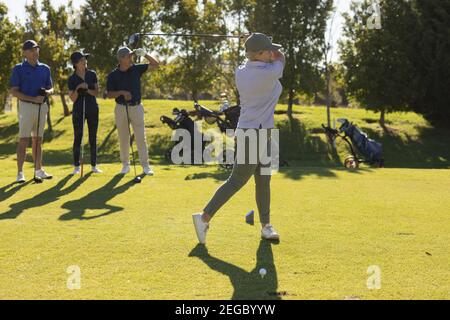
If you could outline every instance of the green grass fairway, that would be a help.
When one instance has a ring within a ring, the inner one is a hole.
[[[133,185],[131,173],[124,177],[116,175],[121,166],[118,162],[117,133],[113,129],[112,104],[101,101],[102,105],[99,139],[101,168],[106,172],[102,175],[88,175],[83,179],[71,176],[71,119],[61,117],[59,104],[52,112],[54,133],[46,136],[44,160],[48,171],[56,178],[43,184],[12,185],[16,175],[15,156],[15,141],[18,128],[16,114],[0,115],[0,238],[2,242],[0,253],[0,299],[327,299],[450,299],[450,150],[449,136],[431,128],[416,114],[394,114],[388,116],[389,131],[384,131],[374,122],[378,115],[360,110],[333,109],[336,118],[345,115],[359,124],[375,138],[382,140],[386,147],[387,169],[364,168],[353,172],[342,168],[341,161],[346,149],[340,144],[336,155],[330,151],[319,128],[325,117],[325,108],[298,107],[290,120],[282,111],[276,116],[282,139],[282,155],[290,160],[291,166],[280,171],[272,180],[272,222],[283,238],[278,245],[260,240],[259,226],[245,225],[245,214],[256,207],[252,180],[218,213],[211,225],[207,247],[198,246],[190,215],[202,209],[215,190],[228,177],[228,172],[213,166],[168,166],[163,159],[163,151],[170,143],[170,129],[162,126],[158,119],[163,114],[169,115],[173,106],[191,108],[190,102],[162,101],[147,101],[147,133],[155,177],[144,177],[141,185]],[[81,271],[81,289],[68,290],[69,266],[78,266]],[[378,266],[381,271],[381,289],[368,290],[369,266]],[[25,171],[27,178],[32,179],[32,163],[29,157]],[[260,267],[268,270],[264,280],[259,274]]]

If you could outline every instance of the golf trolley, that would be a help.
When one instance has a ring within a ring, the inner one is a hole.
[[[338,122],[342,124],[338,130],[322,125],[329,140],[333,142],[339,137],[347,143],[351,152],[351,155],[347,156],[344,161],[344,167],[351,169],[357,169],[361,163],[366,163],[370,165],[377,165],[381,168],[384,167],[384,161],[381,144],[373,140],[368,138],[368,136],[352,123],[345,119],[338,119]],[[359,158],[355,149],[361,154],[365,158]]]
[[[203,134],[196,128],[194,120],[190,117],[195,115],[195,111],[193,112],[189,112],[184,109],[180,111],[178,108],[174,108],[172,113],[175,117],[173,119],[164,115],[160,117],[160,121],[164,124],[168,125],[172,130],[183,129],[188,131],[190,135],[191,139],[190,143],[191,147],[190,153],[191,155],[190,160],[192,165],[194,163],[195,155],[195,138],[198,134],[202,139],[202,148],[201,146],[202,155],[206,146],[203,140]],[[172,151],[174,147],[177,143],[173,143],[173,144],[165,153],[165,158],[169,163],[173,163],[172,158]]]
[[[239,119],[241,107],[238,105],[232,106],[222,111],[213,111],[201,105],[196,101],[194,103],[194,107],[197,113],[197,117],[200,119],[204,119],[207,124],[211,125],[216,124],[221,132],[226,134],[230,137],[234,137],[234,131],[237,127]],[[223,154],[219,156],[223,161],[220,166],[226,169],[233,169],[233,163],[226,163],[226,154],[232,151],[234,160],[235,156],[236,144],[236,139],[234,139],[234,148],[231,150],[224,150]],[[229,135],[230,131],[228,130],[233,130],[232,135]]]
[[[195,136],[202,136],[202,149],[201,147],[202,154],[206,147],[206,143],[203,139],[203,135],[196,127],[193,117],[195,117],[199,120],[205,120],[206,123],[210,125],[217,124],[222,133],[226,133],[228,129],[236,129],[240,113],[240,106],[233,106],[222,112],[213,111],[201,105],[196,100],[194,103],[194,110],[191,111],[181,110],[174,108],[172,114],[176,117],[172,118],[165,116],[161,116],[160,120],[164,124],[168,125],[172,130],[183,129],[187,130],[190,134],[191,138],[191,163],[194,163],[195,152],[194,147]],[[175,142],[165,153],[165,158],[169,163],[173,163],[171,156],[173,148],[176,144]],[[232,164],[221,163],[220,166],[228,169],[232,168]]]
[[[203,119],[210,125],[217,124],[217,125],[222,133],[226,133],[227,130],[236,130],[239,119],[240,113],[240,106],[236,105],[228,108],[223,111],[213,111],[201,105],[196,101],[194,103],[194,107],[197,113],[198,119]]]

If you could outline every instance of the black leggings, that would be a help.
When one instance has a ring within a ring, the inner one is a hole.
[[[90,155],[91,165],[96,167],[97,161],[97,133],[98,127],[99,113],[98,108],[86,108],[86,112],[85,117],[87,124],[89,135]],[[80,166],[80,160],[81,146],[83,130],[83,110],[74,109],[72,116],[72,119],[74,131],[74,141],[73,145],[74,165],[76,166]]]

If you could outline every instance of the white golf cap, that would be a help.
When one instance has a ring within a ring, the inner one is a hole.
[[[133,53],[133,52],[130,48],[126,47],[120,47],[117,52],[117,58],[119,59],[127,56]]]

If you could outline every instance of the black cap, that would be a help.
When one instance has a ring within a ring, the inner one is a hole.
[[[39,45],[35,42],[37,41],[32,40],[28,40],[24,42],[23,45],[22,49],[25,51],[25,50],[29,50],[37,47],[39,48]]]
[[[77,51],[72,54],[70,58],[73,65],[77,64],[82,58],[88,58],[89,56],[89,54],[87,54]]]

